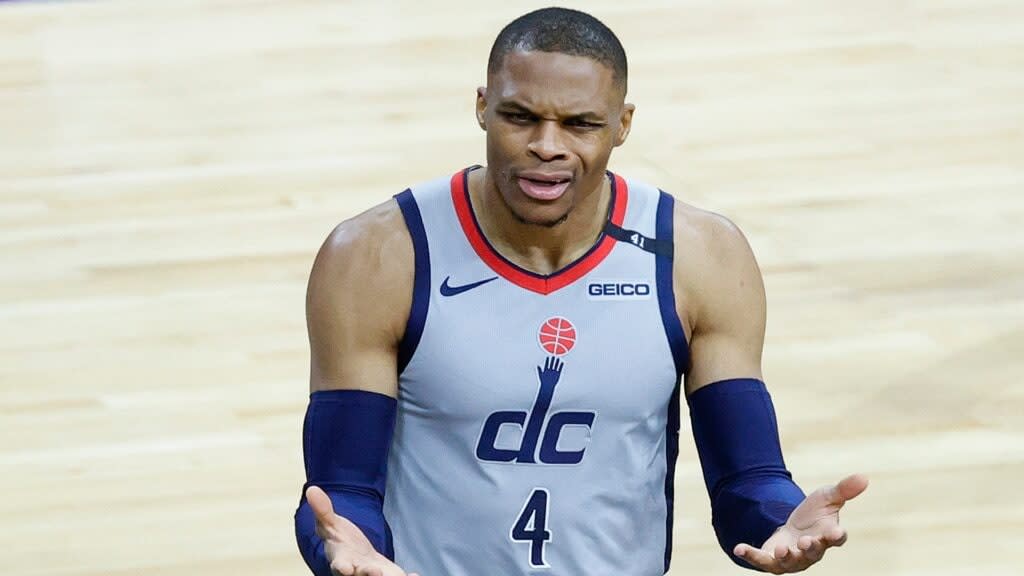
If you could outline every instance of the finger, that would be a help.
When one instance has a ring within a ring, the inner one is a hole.
[[[353,576],[355,573],[355,566],[351,561],[339,559],[331,563],[330,566],[333,574],[338,574],[342,576]]]
[[[785,573],[801,571],[809,565],[805,560],[803,553],[798,547],[790,547],[780,544],[775,546],[775,559],[778,566]]]
[[[847,539],[847,531],[840,526],[836,525],[829,529],[824,535],[824,539],[826,547],[838,547],[844,545]]]
[[[776,573],[779,567],[775,558],[770,554],[764,551],[746,544],[740,543],[734,549],[734,554],[756,568],[766,572]]]
[[[793,551],[790,547],[784,544],[776,544],[772,551],[775,559],[781,562],[785,562],[789,558]]]
[[[322,489],[316,486],[309,486],[306,491],[306,498],[314,512],[317,522],[330,523],[334,517],[333,505],[330,499]]]
[[[366,567],[361,567],[356,571],[356,576],[383,576],[383,570],[378,566],[364,566]]]
[[[810,542],[807,543],[806,547],[800,546],[805,561],[809,565],[820,561],[823,556],[827,546],[823,539],[819,539],[809,538]]]
[[[833,504],[840,505],[858,496],[865,491],[868,486],[869,482],[868,478],[861,474],[853,474],[843,479],[838,483],[827,490],[826,495],[829,502]]]

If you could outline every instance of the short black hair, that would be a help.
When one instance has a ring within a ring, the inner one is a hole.
[[[491,49],[488,61],[488,74],[494,74],[500,69],[507,54],[516,51],[533,51],[550,52],[587,57],[607,65],[612,69],[615,82],[621,84],[625,93],[627,82],[627,61],[624,49],[615,34],[598,19],[582,11],[557,7],[551,7],[533,11],[517,18],[504,27],[498,35]]]

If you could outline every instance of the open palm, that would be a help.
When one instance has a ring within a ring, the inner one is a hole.
[[[860,495],[868,487],[868,480],[864,475],[855,474],[841,480],[838,484],[819,489],[811,493],[791,514],[788,520],[759,549],[746,544],[738,544],[734,550],[734,554],[760,570],[775,574],[792,573],[804,570],[821,559],[828,548],[843,545],[847,538],[847,533],[839,524],[839,511],[847,501]]]
[[[316,516],[316,531],[324,542],[324,549],[333,573],[345,576],[418,576],[415,574],[409,574],[375,550],[361,530],[354,523],[343,517],[335,514],[331,500],[319,487],[311,486],[306,490],[306,497]]]

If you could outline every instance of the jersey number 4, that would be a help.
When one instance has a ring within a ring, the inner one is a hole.
[[[544,546],[552,537],[551,532],[547,530],[548,502],[548,492],[542,488],[536,488],[532,493],[525,504],[517,520],[511,530],[510,534],[513,541],[530,543],[530,568],[549,568],[544,558]]]

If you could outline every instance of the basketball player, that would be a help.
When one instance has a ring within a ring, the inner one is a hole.
[[[405,569],[427,576],[543,574],[652,576],[669,570],[674,472],[678,441],[680,395],[684,394],[713,510],[713,526],[726,553],[738,564],[774,573],[800,572],[847,539],[837,512],[868,485],[859,474],[805,496],[783,464],[773,405],[760,378],[766,306],[762,278],[746,240],[732,222],[680,202],[655,187],[605,171],[612,149],[626,141],[635,107],[626,103],[626,54],[612,31],[586,13],[552,8],[526,14],[502,29],[490,53],[486,87],[477,89],[477,121],[486,134],[487,163],[412,188],[335,228],[316,258],[308,287],[307,316],[312,353],[311,397],[303,429],[307,484],[295,519],[299,548],[314,574],[406,576]]]

